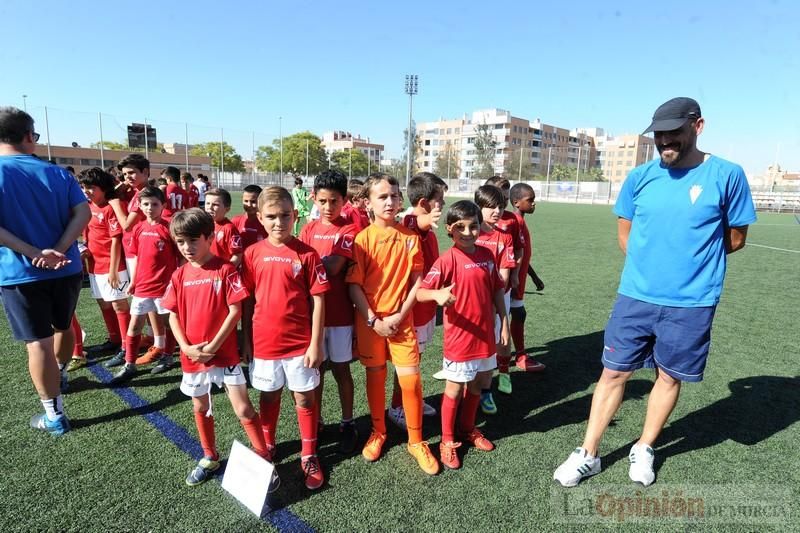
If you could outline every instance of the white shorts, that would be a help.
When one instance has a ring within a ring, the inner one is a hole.
[[[494,370],[497,366],[496,354],[486,358],[470,360],[465,362],[455,362],[444,358],[442,367],[445,379],[452,382],[461,383],[467,383],[473,381],[479,372],[484,372]]]
[[[129,283],[129,279],[127,271],[122,271],[118,273],[120,288],[116,289],[112,288],[108,280],[108,274],[89,274],[90,286],[92,297],[96,299],[101,299],[107,302],[112,302],[127,299],[125,291]]]
[[[433,338],[435,327],[436,318],[435,317],[428,322],[428,323],[424,325],[419,327],[415,327],[415,331],[417,338],[418,345],[420,354],[424,351],[426,344]]]
[[[223,384],[228,385],[246,385],[246,379],[241,366],[237,365],[230,367],[212,367],[208,371],[191,373],[184,372],[180,388],[181,392],[190,397],[199,397],[210,393],[212,383],[222,388]]]
[[[524,302],[523,300],[511,299],[510,304],[510,308],[517,308],[524,307]]]
[[[168,314],[169,310],[163,308],[161,304],[163,298],[138,297],[133,295],[130,305],[130,314],[139,316],[142,315],[146,315],[150,312],[154,311],[161,315]]]
[[[353,326],[341,326],[337,327],[324,327],[323,350],[324,360],[336,363],[349,363],[352,359],[352,350]]]
[[[262,391],[269,392],[280,390],[286,385],[292,392],[306,392],[315,389],[319,384],[320,377],[318,369],[303,367],[304,355],[274,360],[270,360],[254,358],[250,364],[251,383],[254,388]]]

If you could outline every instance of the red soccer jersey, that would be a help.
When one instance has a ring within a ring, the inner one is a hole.
[[[452,305],[444,308],[444,337],[443,354],[446,359],[459,362],[488,357],[496,353],[494,293],[504,287],[491,252],[485,248],[476,245],[474,252],[470,254],[454,247],[438,258],[423,281],[421,287],[431,289],[438,289],[455,284],[452,291],[457,300]]]
[[[253,356],[262,359],[280,359],[306,354],[311,338],[311,323],[312,309],[310,296],[324,294],[330,287],[325,269],[316,251],[298,239],[293,238],[281,246],[275,246],[265,239],[245,251],[242,266],[243,279],[246,286],[255,296],[255,305],[252,324],[253,336]]]
[[[365,210],[353,206],[350,202],[346,202],[342,209],[341,215],[351,224],[355,226],[358,233],[359,232],[368,226],[369,226],[370,222],[369,218]]]
[[[110,263],[111,242],[113,238],[123,236],[122,228],[112,208],[108,203],[101,207],[90,202],[90,208],[92,216],[84,232],[84,239],[87,247],[92,256],[91,269],[91,274],[108,274],[111,268]],[[126,271],[124,256],[120,248],[119,260],[117,272]]]
[[[225,218],[220,222],[215,224],[215,231],[211,247],[211,252],[215,255],[227,261],[229,261],[233,255],[237,254],[241,255],[243,251],[241,239],[239,232],[229,219]]]
[[[234,217],[231,221],[239,233],[241,237],[242,248],[246,250],[250,246],[258,242],[267,238],[267,233],[263,226],[254,215],[251,219],[247,214],[241,214]]]
[[[476,245],[488,249],[492,254],[498,269],[508,268],[513,269],[516,265],[512,238],[509,234],[496,230],[496,229],[486,233],[482,228],[480,234],[476,241]]]
[[[528,275],[527,271],[531,261],[532,253],[532,242],[529,230],[522,214],[515,211],[513,213],[521,230],[521,236],[523,240],[523,253],[518,274],[519,284],[517,290],[511,295],[515,299],[522,300],[524,296],[526,282]]]
[[[307,224],[302,228],[299,239],[314,248],[321,258],[333,255],[344,257],[348,263],[352,261],[353,255],[353,243],[357,232],[356,227],[340,216],[329,225],[325,225],[321,220],[316,220]],[[331,327],[352,326],[354,321],[354,309],[345,280],[348,264],[337,275],[328,277],[330,284],[330,289],[325,295],[325,327]]]
[[[212,341],[221,328],[228,314],[228,306],[246,299],[249,295],[236,268],[232,264],[215,256],[199,268],[187,263],[174,272],[161,305],[177,315],[182,329],[190,345]],[[240,362],[235,330],[233,330],[217,351],[216,356],[206,363],[193,362],[181,351],[181,367],[184,372],[197,372],[206,371],[211,367],[219,367],[234,366]]]
[[[403,225],[416,233],[420,238],[421,247],[423,258],[423,277],[426,275],[436,260],[439,256],[439,247],[437,238],[435,232],[430,229],[426,231],[421,230],[417,224],[417,215],[409,214],[403,218]],[[418,302],[413,306],[414,327],[420,327],[425,325],[435,318],[437,305],[436,302]]]
[[[140,207],[138,195],[139,190],[131,190],[121,202],[124,211],[129,215],[132,213],[137,213],[137,217],[133,223],[125,233],[123,237],[123,245],[125,252],[125,257],[135,257],[130,251],[130,243],[132,235],[131,231],[136,224],[146,218]]]
[[[188,189],[183,189],[187,196],[187,208],[192,208],[198,206],[199,196],[199,191],[194,185],[190,185]]]
[[[177,268],[179,252],[171,238],[168,223],[163,220],[151,224],[145,220],[137,224],[132,231],[131,245],[130,247],[132,254],[136,256],[135,276],[133,281],[134,289],[133,295],[142,298],[161,298],[164,294],[171,277]]]
[[[495,228],[504,233],[509,234],[512,238],[513,248],[516,250],[524,248],[524,238],[522,235],[521,230],[516,217],[512,212],[505,210],[496,224]]]
[[[187,192],[178,185],[174,183],[169,183],[167,186],[165,195],[166,201],[162,215],[165,218],[170,219],[175,212],[188,208],[189,200],[189,196]]]

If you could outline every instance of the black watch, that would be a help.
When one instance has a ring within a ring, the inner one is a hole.
[[[373,328],[378,318],[376,315],[371,316],[373,317],[367,319],[366,324],[369,328]]]

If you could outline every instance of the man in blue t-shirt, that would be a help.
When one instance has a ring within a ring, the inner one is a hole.
[[[81,285],[81,263],[76,240],[91,218],[90,208],[75,178],[67,171],[33,156],[39,134],[34,131],[34,123],[31,115],[12,107],[0,107],[0,295],[14,338],[26,344],[31,378],[46,412],[31,419],[31,426],[57,436],[71,429],[64,410],[60,387],[60,369],[69,361],[75,340],[71,324]]]
[[[631,480],[648,487],[655,479],[653,445],[677,402],[682,382],[701,382],[709,349],[712,320],[722,289],[728,255],[744,247],[748,226],[757,220],[748,184],[742,167],[698,150],[695,142],[705,126],[699,105],[692,98],[675,98],[659,106],[644,133],[652,132],[661,158],[634,168],[624,183],[614,209],[617,216],[619,245],[626,256],[616,301],[605,331],[602,359],[604,369],[596,386],[584,441],[554,473],[554,479],[564,486],[571,487],[600,471],[599,445],[603,434],[621,403],[626,382],[635,370],[644,367],[656,367],[657,377],[649,398],[643,432],[629,454]]]

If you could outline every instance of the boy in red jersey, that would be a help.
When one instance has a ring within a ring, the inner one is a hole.
[[[522,370],[529,372],[539,372],[545,369],[545,365],[539,362],[525,353],[524,327],[527,313],[524,304],[525,287],[528,274],[531,270],[532,243],[530,233],[524,219],[524,214],[532,214],[535,209],[535,193],[532,187],[525,183],[516,183],[510,190],[509,197],[514,210],[511,214],[516,218],[523,240],[523,252],[519,262],[519,268],[517,273],[518,283],[512,290],[510,306],[511,326],[511,334],[516,352],[514,357],[516,366]],[[543,286],[534,271],[533,275],[537,290],[542,290]]]
[[[170,324],[181,349],[181,365],[183,372],[181,391],[192,399],[194,415],[204,456],[186,479],[187,485],[194,486],[203,482],[220,466],[211,403],[211,384],[224,388],[255,452],[268,459],[259,418],[249,399],[245,376],[239,364],[235,327],[241,315],[242,301],[249,296],[234,265],[212,255],[210,249],[213,238],[214,222],[208,214],[198,208],[176,212],[170,227],[173,239],[187,263],[173,273],[161,305],[170,312]]]
[[[134,257],[129,261],[131,281],[127,293],[133,297],[131,303],[131,320],[127,334],[125,347],[126,359],[125,365],[115,377],[116,382],[123,382],[133,377],[136,373],[137,366],[151,363],[158,360],[159,364],[152,370],[153,374],[161,373],[172,367],[172,354],[175,348],[175,339],[167,328],[168,310],[164,309],[161,302],[172,274],[178,267],[178,252],[171,238],[168,224],[162,217],[164,195],[158,188],[146,187],[138,193],[139,202],[146,219],[135,226],[131,233],[130,249]],[[155,313],[157,319],[153,325],[154,345],[141,357],[137,358],[141,341],[141,330],[149,313]]]
[[[411,206],[411,212],[402,217],[402,225],[419,235],[423,259],[423,279],[439,255],[438,241],[434,230],[441,217],[444,204],[444,195],[445,183],[437,175],[427,172],[422,172],[415,175],[408,183],[407,192]],[[416,303],[413,308],[414,327],[421,356],[428,342],[433,338],[437,306],[435,301],[427,301],[423,303]],[[393,393],[387,414],[390,420],[402,429],[406,429],[405,415],[402,405],[402,395],[395,375]],[[435,408],[423,401],[423,415],[434,416],[438,413]]]
[[[162,216],[168,222],[174,213],[189,207],[189,194],[181,187],[180,180],[180,172],[177,167],[169,166],[161,172],[161,176],[168,181],[165,193],[164,191],[165,201]]]
[[[504,284],[498,273],[492,253],[487,249],[476,245],[483,217],[478,206],[466,199],[457,202],[447,211],[446,226],[449,235],[453,238],[454,246],[437,259],[431,268],[417,293],[417,299],[421,302],[433,301],[445,307],[444,322],[443,370],[447,381],[442,401],[442,441],[440,445],[440,458],[446,467],[456,469],[460,467],[460,460],[456,452],[462,440],[467,441],[480,450],[491,451],[495,446],[474,426],[482,385],[490,380],[496,364],[495,353],[506,353],[509,340],[508,322],[504,300]],[[497,345],[495,337],[495,314],[501,318],[501,333]],[[460,431],[456,432],[456,417]],[[460,403],[461,410],[457,417]]]
[[[240,234],[234,225],[226,216],[231,207],[231,196],[227,190],[219,188],[207,190],[204,210],[211,215],[215,223],[215,233],[212,245],[212,253],[238,267],[241,262],[243,249]]]
[[[181,173],[181,181],[183,188],[187,195],[187,208],[198,207],[199,192],[197,188],[193,183],[193,178],[191,174],[187,172]]]
[[[247,301],[243,318],[243,338],[242,355],[250,364],[251,384],[260,391],[260,414],[265,440],[270,457],[274,457],[276,430],[283,386],[287,386],[294,395],[301,439],[301,466],[308,490],[317,490],[325,481],[317,456],[318,411],[315,402],[315,390],[319,384],[319,367],[322,360],[322,344],[325,309],[324,294],[330,287],[325,267],[314,249],[292,236],[292,229],[296,214],[289,191],[281,187],[268,187],[260,195],[258,201],[258,216],[268,234],[266,239],[245,250],[242,266],[243,281],[255,298]]]
[[[510,285],[511,273],[517,265],[511,236],[496,229],[496,225],[504,211],[505,197],[500,189],[491,185],[485,185],[478,188],[475,193],[475,202],[481,210],[483,221],[481,225],[481,231],[476,244],[489,249],[495,259],[498,272],[506,287],[505,301],[510,302]],[[509,366],[510,358],[508,354],[498,353],[498,390],[508,395],[513,391],[509,374]],[[489,387],[483,390],[481,397],[481,408],[485,414],[494,414],[498,411]],[[496,326],[498,336],[500,326],[498,318]]]
[[[85,256],[89,259],[90,270],[89,276],[92,295],[98,302],[105,317],[110,307],[116,318],[116,329],[122,338],[127,331],[130,318],[128,301],[125,290],[129,282],[128,273],[126,269],[123,254],[123,229],[108,199],[115,199],[114,177],[97,167],[81,171],[79,181],[90,203],[92,217],[85,231],[84,238],[86,246]],[[114,360],[106,361],[106,367]]]
[[[244,186],[242,197],[242,202],[245,213],[233,217],[231,221],[239,233],[241,237],[242,248],[246,250],[250,246],[268,237],[263,226],[259,221],[257,216],[258,208],[257,203],[258,197],[262,191],[261,187],[254,184]]]
[[[386,439],[385,400],[386,362],[392,361],[399,380],[409,439],[407,449],[424,472],[432,476],[439,472],[439,465],[422,436],[422,387],[419,366],[419,352],[411,314],[423,268],[423,260],[418,235],[397,222],[395,218],[401,207],[399,185],[395,178],[380,172],[369,176],[364,186],[368,209],[372,211],[374,222],[356,236],[353,254],[353,263],[346,276],[351,298],[357,310],[355,329],[360,360],[366,371],[367,396],[372,422],[372,432],[362,451],[363,457],[371,463],[379,459]]]
[[[359,232],[370,224],[370,220],[365,207],[366,200],[364,196],[363,183],[360,179],[352,178],[348,182],[348,192],[346,201],[342,209],[342,216],[355,226]]]
[[[325,369],[330,367],[338,388],[341,407],[341,421],[339,425],[339,452],[348,455],[355,450],[358,435],[353,418],[354,386],[350,366],[353,357],[352,346],[354,312],[345,281],[347,268],[352,259],[353,245],[357,229],[340,215],[347,192],[347,177],[338,170],[326,170],[315,178],[313,188],[313,198],[321,217],[310,222],[302,228],[299,239],[314,248],[320,256],[331,288],[325,295],[325,322],[323,346],[324,363],[320,373],[320,381],[316,398],[318,410],[321,404]]]

